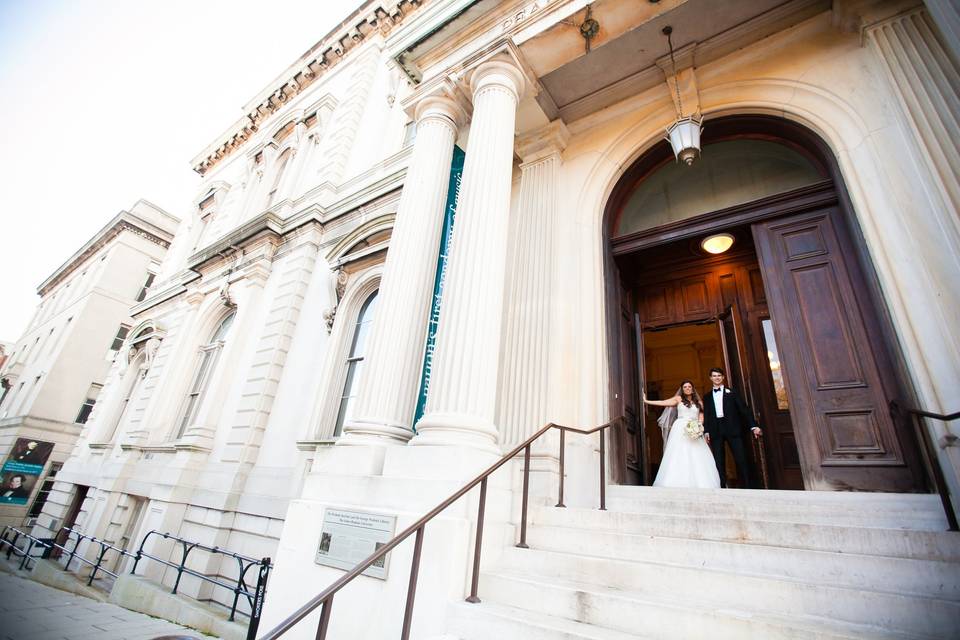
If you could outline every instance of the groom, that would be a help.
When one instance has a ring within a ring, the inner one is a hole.
[[[709,371],[713,389],[704,400],[704,427],[706,443],[711,447],[719,473],[722,487],[726,487],[726,460],[724,443],[729,444],[737,469],[740,488],[749,488],[749,476],[744,444],[741,435],[743,424],[749,426],[755,438],[759,437],[762,433],[753,416],[738,393],[724,386],[725,375],[723,370],[715,367]]]

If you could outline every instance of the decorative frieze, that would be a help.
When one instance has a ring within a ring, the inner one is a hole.
[[[358,16],[354,25],[333,33],[319,43],[292,68],[291,75],[278,81],[278,84],[261,94],[263,96],[249,112],[229,129],[227,133],[196,157],[193,162],[193,169],[203,176],[212,167],[244,145],[260,128],[264,121],[280,109],[293,98],[314,83],[329,70],[344,60],[352,50],[373,33],[385,35],[423,4],[425,0],[402,0],[390,5],[370,3],[364,16]]]

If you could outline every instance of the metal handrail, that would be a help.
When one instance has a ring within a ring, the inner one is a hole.
[[[523,451],[524,455],[524,471],[520,542],[516,546],[527,549],[526,538],[531,445],[548,431],[555,428],[561,431],[559,460],[560,468],[558,508],[563,506],[565,432],[570,431],[586,435],[600,432],[600,510],[605,510],[605,430],[624,421],[621,417],[602,425],[586,430],[549,423],[415,522],[382,546],[264,635],[260,640],[275,640],[288,631],[309,614],[322,605],[316,636],[316,640],[324,640],[328,629],[334,596],[337,592],[414,533],[416,534],[401,635],[401,640],[408,640],[410,632],[422,547],[424,529],[427,523],[479,484],[480,491],[471,587],[471,592],[466,601],[472,603],[481,602],[477,596],[487,482],[488,477]]]
[[[948,414],[941,414],[908,406],[904,406],[895,400],[890,402],[890,412],[895,417],[904,413],[912,415],[915,429],[924,452],[927,464],[927,469],[933,481],[934,487],[939,494],[950,531],[959,531],[957,515],[950,497],[950,493],[943,470],[927,429],[923,428],[919,418],[929,418],[947,422],[960,418],[960,411]]]
[[[134,575],[141,559],[146,558],[177,570],[178,574],[171,593],[176,595],[181,578],[184,573],[229,590],[235,593],[228,620],[234,621],[240,596],[247,598],[251,610],[247,633],[247,640],[255,640],[261,614],[269,572],[272,566],[269,558],[257,559],[216,547],[211,547],[169,534],[151,530],[144,536],[136,555],[102,540],[63,526],[53,542],[37,538],[14,527],[5,527],[0,535],[0,550],[4,544],[11,546],[7,553],[8,559],[12,553],[23,557],[19,568],[23,569],[31,558],[30,553],[35,545],[50,549],[56,549],[69,554],[63,570],[68,572],[74,559],[93,567],[86,584],[91,586],[98,572],[103,572],[115,578],[120,576],[103,566],[106,554],[110,551],[116,551],[119,556],[134,559],[130,574]],[[194,549],[200,549],[207,552],[231,557],[238,562],[238,576],[235,584],[230,584],[200,573],[186,567],[187,556]],[[183,551],[179,565],[144,551],[144,546],[152,534],[181,543]],[[84,539],[101,547],[94,560],[90,560],[77,552]],[[248,571],[254,567],[258,567],[256,584],[252,591],[246,582]],[[26,550],[22,551],[15,545],[21,536],[31,541]],[[64,531],[68,536],[62,545],[56,542]],[[71,535],[76,539],[72,549],[66,547]],[[16,534],[11,542],[6,539],[8,530]]]
[[[31,569],[28,565],[29,561],[34,560],[35,556],[30,555],[35,545],[45,548],[50,547],[49,543],[9,525],[4,527],[0,535],[0,550],[5,545],[9,546],[6,553],[6,558],[9,559],[11,554],[22,558],[18,569],[23,570],[24,568]],[[25,550],[19,549],[16,544],[20,537],[24,537],[30,541]],[[7,539],[8,530],[16,533],[11,541]]]
[[[246,640],[254,640],[258,630],[268,576],[272,565],[269,557],[257,559],[216,547],[211,547],[200,543],[187,540],[166,532],[151,530],[144,537],[137,552],[133,557],[134,561],[131,574],[134,574],[141,559],[146,558],[177,570],[177,577],[170,593],[176,594],[182,577],[184,573],[234,592],[234,597],[228,620],[234,621],[240,595],[244,596],[248,601],[251,611]],[[227,556],[236,560],[238,564],[238,574],[235,585],[231,585],[186,567],[187,557],[195,548],[209,553]],[[152,534],[180,543],[182,553],[179,565],[145,552],[144,546]],[[257,567],[257,582],[252,593],[246,582],[247,573],[252,567]]]

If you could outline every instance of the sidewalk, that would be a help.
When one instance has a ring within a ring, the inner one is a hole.
[[[200,632],[107,603],[103,603],[48,587],[24,578],[0,571],[0,640],[147,640],[166,635],[192,637],[204,640],[217,640],[212,636],[205,636]]]

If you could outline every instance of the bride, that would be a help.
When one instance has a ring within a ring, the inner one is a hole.
[[[666,438],[662,460],[653,486],[663,487],[704,488],[720,488],[720,480],[715,461],[709,446],[702,436],[693,440],[687,435],[685,427],[690,421],[698,421],[702,426],[703,420],[703,407],[702,402],[691,380],[684,380],[674,397],[662,401],[648,400],[644,392],[643,399],[644,404],[666,407],[659,421],[661,426],[672,425]]]

